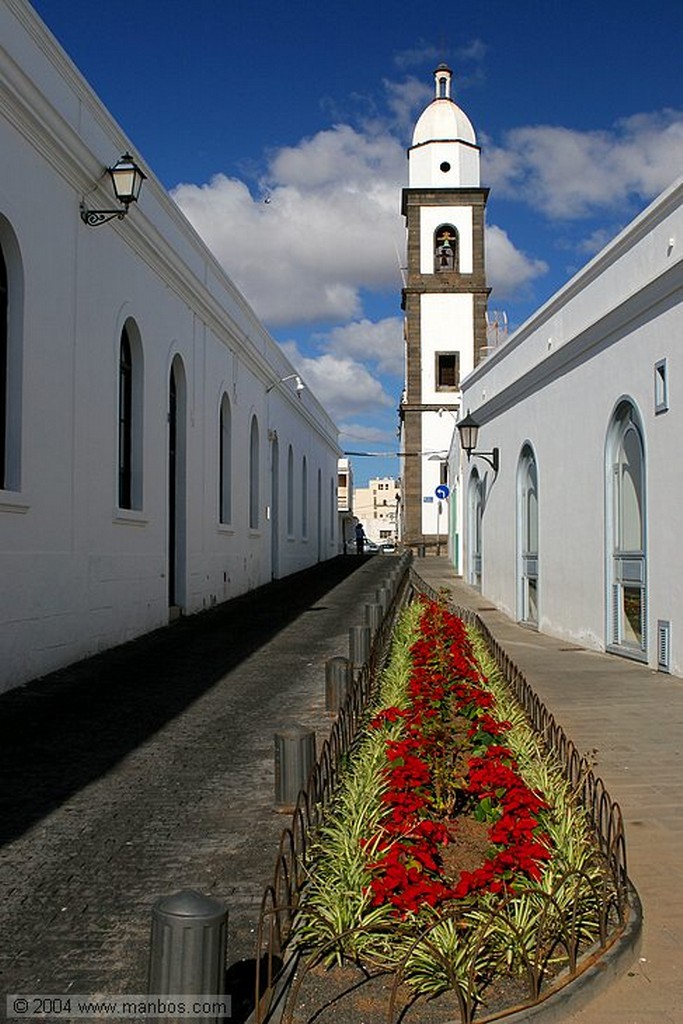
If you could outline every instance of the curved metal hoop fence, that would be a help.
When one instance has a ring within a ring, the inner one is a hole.
[[[402,607],[413,594],[409,586],[410,572],[410,555],[406,553],[399,560],[384,585],[391,595],[381,622],[372,638],[369,661],[353,674],[352,683],[338,712],[328,738],[324,741],[305,787],[300,791],[290,826],[284,829],[280,841],[271,883],[265,890],[261,904],[256,940],[255,1013],[257,1024],[261,1024],[267,1017],[276,988],[286,972],[286,954],[309,861],[310,837],[314,835],[336,790],[343,765],[349,754],[376,688],[380,674],[388,655],[395,621]]]
[[[481,634],[496,665],[544,746],[560,768],[586,814],[605,865],[604,879],[599,887],[579,872],[568,873],[543,900],[535,943],[523,952],[521,967],[526,986],[526,997],[500,1013],[475,1018],[482,1024],[536,1004],[597,961],[627,929],[635,892],[628,878],[624,824],[620,806],[611,799],[602,780],[594,775],[589,761],[576,748],[525,679],[524,675],[473,610],[450,605],[451,610]],[[394,622],[401,607],[422,595],[435,600],[443,599],[415,573],[406,557],[396,581],[391,605],[375,637],[369,664],[358,672],[306,785],[299,795],[291,826],[282,832],[273,879],[263,898],[257,936],[256,1021],[261,1024],[267,1019],[276,989],[287,982],[286,954],[309,861],[310,836],[314,835],[336,790],[343,765],[350,752],[388,653]],[[462,1024],[472,1024],[477,1010],[476,960],[495,932],[515,935],[514,901],[509,899],[488,915],[468,938],[464,969],[457,974],[444,959],[443,969]],[[561,914],[558,901],[568,890],[584,887],[600,939],[580,958],[581,921],[576,912]],[[442,955],[433,942],[431,925],[417,939],[397,970],[388,1005],[388,1024],[400,1018],[397,994],[411,958],[420,946],[438,957]],[[551,948],[563,950],[567,966],[560,980],[544,987],[549,930],[555,927]],[[289,1021],[305,975],[321,959],[317,950],[302,967],[284,1008],[283,1021]],[[457,929],[461,927],[457,911],[448,916]]]

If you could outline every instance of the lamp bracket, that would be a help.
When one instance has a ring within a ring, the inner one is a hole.
[[[83,222],[89,226],[98,226],[114,219],[118,219],[122,220],[126,215],[128,211],[127,207],[114,210],[90,210],[83,201],[80,205],[80,215]]]
[[[472,450],[468,452],[468,462],[471,455],[481,458],[488,463],[496,474],[499,472],[499,450],[496,446],[491,452],[480,452]]]

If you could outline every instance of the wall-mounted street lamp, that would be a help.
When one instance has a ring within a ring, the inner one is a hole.
[[[125,217],[132,202],[137,202],[141,188],[146,176],[127,151],[113,167],[107,168],[107,172],[111,177],[115,198],[122,204],[121,208],[104,210],[90,210],[83,200],[80,206],[80,217],[88,226],[98,226],[115,218],[121,219]]]
[[[294,380],[297,394],[300,399],[302,393],[305,389],[305,385],[298,374],[290,374],[274,382],[266,388],[266,394],[279,384],[292,380]]]
[[[491,452],[480,452],[473,450],[476,448],[479,431],[479,425],[472,415],[468,412],[467,416],[456,424],[460,437],[460,442],[461,446],[466,453],[469,461],[472,455],[484,459],[492,468],[497,475],[499,468],[499,450],[496,446]]]

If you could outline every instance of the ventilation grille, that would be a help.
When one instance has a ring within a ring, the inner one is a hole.
[[[664,620],[658,620],[657,629],[658,670],[666,672],[671,672],[671,625],[670,621]]]

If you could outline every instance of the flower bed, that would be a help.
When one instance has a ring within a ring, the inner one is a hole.
[[[297,926],[298,946],[309,954],[308,966],[354,963],[365,972],[391,972],[395,979],[392,999],[455,993],[463,1020],[473,1020],[477,1007],[490,1014],[500,1003],[523,1001],[520,986],[536,998],[545,980],[575,960],[597,938],[601,901],[609,897],[609,878],[587,822],[559,768],[545,752],[491,662],[480,640],[440,603],[421,600],[406,611],[398,627],[391,661],[382,678],[380,697],[353,752],[344,780],[318,835]]]
[[[401,739],[386,738],[383,803],[388,807],[373,836],[364,844],[380,854],[369,866],[373,906],[389,903],[398,917],[418,912],[423,902],[434,908],[450,900],[462,899],[476,891],[496,893],[513,890],[520,877],[539,880],[542,864],[551,858],[551,842],[540,817],[549,805],[523,781],[513,751],[501,742],[512,724],[493,715],[494,699],[479,671],[462,622],[443,607],[426,603],[420,619],[420,639],[411,646],[412,663],[406,707],[385,707],[369,725],[382,730],[387,723],[402,722]],[[460,819],[471,816],[487,825],[492,852],[475,871],[462,871],[453,885],[444,877],[444,860],[440,850],[449,843]]]

